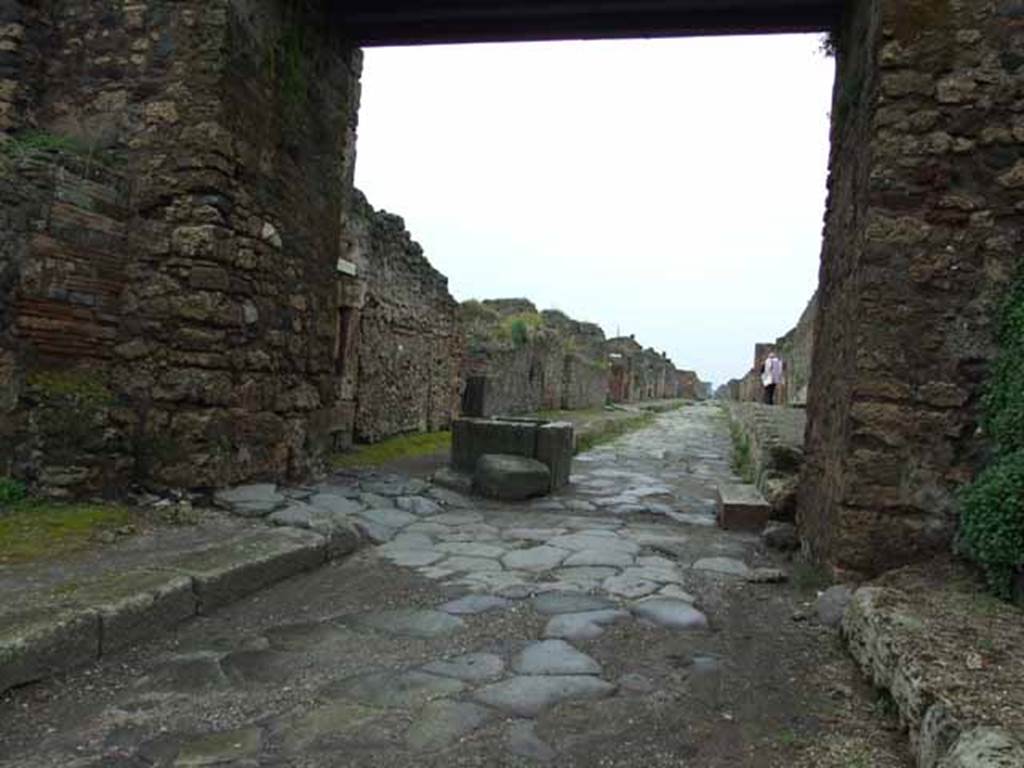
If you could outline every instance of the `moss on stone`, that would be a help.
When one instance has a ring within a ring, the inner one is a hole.
[[[86,403],[98,405],[110,403],[113,399],[109,389],[101,377],[94,373],[80,370],[64,371],[36,371],[27,377],[27,385],[43,396],[53,398],[73,398]]]
[[[437,454],[451,450],[451,431],[436,432],[404,435],[384,440],[375,444],[357,448],[352,451],[332,457],[331,464],[336,469],[378,466],[401,459]]]
[[[97,533],[123,527],[133,522],[135,514],[130,508],[119,505],[92,503],[65,504],[29,499],[13,504],[0,518],[0,563],[14,563],[46,557],[55,557],[85,547]]]

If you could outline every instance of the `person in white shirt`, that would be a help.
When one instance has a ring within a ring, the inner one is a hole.
[[[777,386],[783,382],[783,363],[773,350],[769,354],[764,363],[761,375],[764,388],[764,402],[769,405],[773,405]]]

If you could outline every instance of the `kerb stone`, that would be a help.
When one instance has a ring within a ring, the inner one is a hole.
[[[760,531],[766,526],[771,517],[772,509],[753,485],[737,484],[721,484],[718,489],[717,507],[718,525],[727,530],[745,530]]]
[[[550,492],[554,492],[568,485],[571,471],[574,441],[573,425],[568,422],[555,422],[539,426],[536,435],[536,459],[548,466],[551,474]]]

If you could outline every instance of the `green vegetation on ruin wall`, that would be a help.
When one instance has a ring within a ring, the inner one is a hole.
[[[998,341],[1000,350],[991,372],[983,405],[984,409],[983,427],[993,444],[994,460],[962,494],[961,543],[966,553],[983,567],[992,590],[1001,597],[1010,597],[1014,571],[1024,567],[1024,269],[1012,287],[1004,307]]]

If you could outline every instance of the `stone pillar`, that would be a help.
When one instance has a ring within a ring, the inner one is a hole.
[[[984,449],[977,431],[979,402],[986,368],[992,357],[998,301],[1008,282],[1021,244],[1024,177],[1024,4],[1018,0],[867,0],[851,4],[839,34],[828,202],[809,402],[808,457],[798,513],[806,546],[814,556],[843,569],[872,574],[947,549],[955,528],[955,491],[980,465]]]

